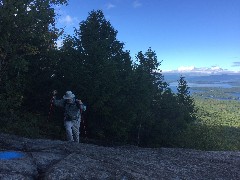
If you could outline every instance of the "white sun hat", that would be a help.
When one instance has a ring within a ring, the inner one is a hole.
[[[67,91],[65,95],[64,94],[63,99],[72,99],[76,96],[71,92],[73,91]]]

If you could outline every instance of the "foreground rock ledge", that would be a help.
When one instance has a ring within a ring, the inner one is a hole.
[[[240,152],[224,151],[201,151],[185,149],[172,149],[168,148],[150,149],[146,149],[134,147],[103,147],[94,145],[73,143],[69,142],[38,139],[30,139],[4,134],[0,134],[0,151],[10,151],[23,152],[25,156],[21,158],[8,160],[0,160],[0,179],[45,179],[49,180],[72,179],[156,179],[240,179]]]

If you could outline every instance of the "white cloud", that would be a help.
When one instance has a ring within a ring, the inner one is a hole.
[[[73,18],[69,15],[65,15],[67,16],[63,17],[58,21],[63,24],[69,25],[73,24]]]
[[[193,66],[180,66],[178,69],[178,71],[190,71],[194,70],[195,67]]]
[[[221,70],[220,71],[223,69],[217,66],[213,66],[209,68],[211,69],[210,70],[217,71]]]
[[[53,8],[54,6],[54,10],[57,15],[56,18],[57,23],[58,23],[65,26],[71,26],[76,25],[81,21],[76,17],[72,17],[68,12],[63,10],[62,7],[62,5],[54,5]]]
[[[163,72],[168,73],[183,73],[200,74],[215,74],[232,73],[240,73],[240,71],[234,71],[226,69],[224,69],[218,66],[204,67],[185,66],[181,66],[176,70],[172,70],[164,71],[163,69]]]
[[[60,23],[66,26],[70,26],[78,24],[80,22],[78,18],[76,17],[71,17],[70,15],[67,15],[63,16],[63,17],[59,19],[59,23]]]
[[[133,7],[136,8],[137,8],[143,5],[142,4],[142,3],[137,0],[135,0],[133,3]]]
[[[180,72],[187,72],[200,73],[204,73],[209,74],[218,73],[220,72],[227,71],[217,66],[205,67],[199,67],[199,68],[192,66],[180,66],[177,71]]]
[[[106,8],[109,9],[115,8],[117,6],[111,3],[107,3],[109,4],[106,4]]]

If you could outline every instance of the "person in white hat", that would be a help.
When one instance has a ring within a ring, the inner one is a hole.
[[[75,95],[70,91],[67,91],[66,93],[61,100],[56,100],[56,96],[57,92],[55,89],[53,92],[53,104],[56,106],[64,108],[64,124],[66,131],[67,140],[70,141],[79,142],[80,129],[81,115],[80,111],[84,111],[86,110],[86,106],[83,104],[81,100],[79,100],[75,99]]]

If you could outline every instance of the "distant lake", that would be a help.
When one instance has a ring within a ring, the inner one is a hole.
[[[191,96],[194,93],[200,93],[206,91],[204,90],[199,90],[193,89],[191,88],[198,87],[206,87],[210,88],[208,87],[217,88],[231,88],[236,87],[238,86],[234,86],[226,83],[208,83],[204,84],[192,83],[187,83],[189,88],[190,88],[189,91]],[[172,93],[177,93],[177,90],[178,82],[171,82],[173,83],[169,83],[169,88],[174,92]],[[240,93],[238,92],[226,92],[226,94],[231,95],[237,99],[240,100]],[[229,98],[223,98],[207,96],[204,98],[211,98],[221,100],[229,100]]]
[[[216,87],[227,88],[231,88],[236,86],[234,86],[229,84],[223,83],[213,83],[209,84],[211,83],[205,84],[192,83],[188,83],[186,84],[190,87]],[[172,87],[176,87],[178,86],[178,82],[173,82],[169,84],[170,88]]]
[[[230,88],[235,87],[235,86],[225,83],[208,83],[204,84],[192,83],[187,83],[188,87],[190,87],[190,90],[191,93],[196,92],[200,92],[199,90],[195,90],[191,89],[191,87],[215,87],[226,88]],[[177,91],[178,82],[171,82],[173,83],[169,83],[169,86],[175,94]]]
[[[227,93],[234,96],[238,98],[240,98],[240,93],[236,93],[238,92],[234,93]]]

